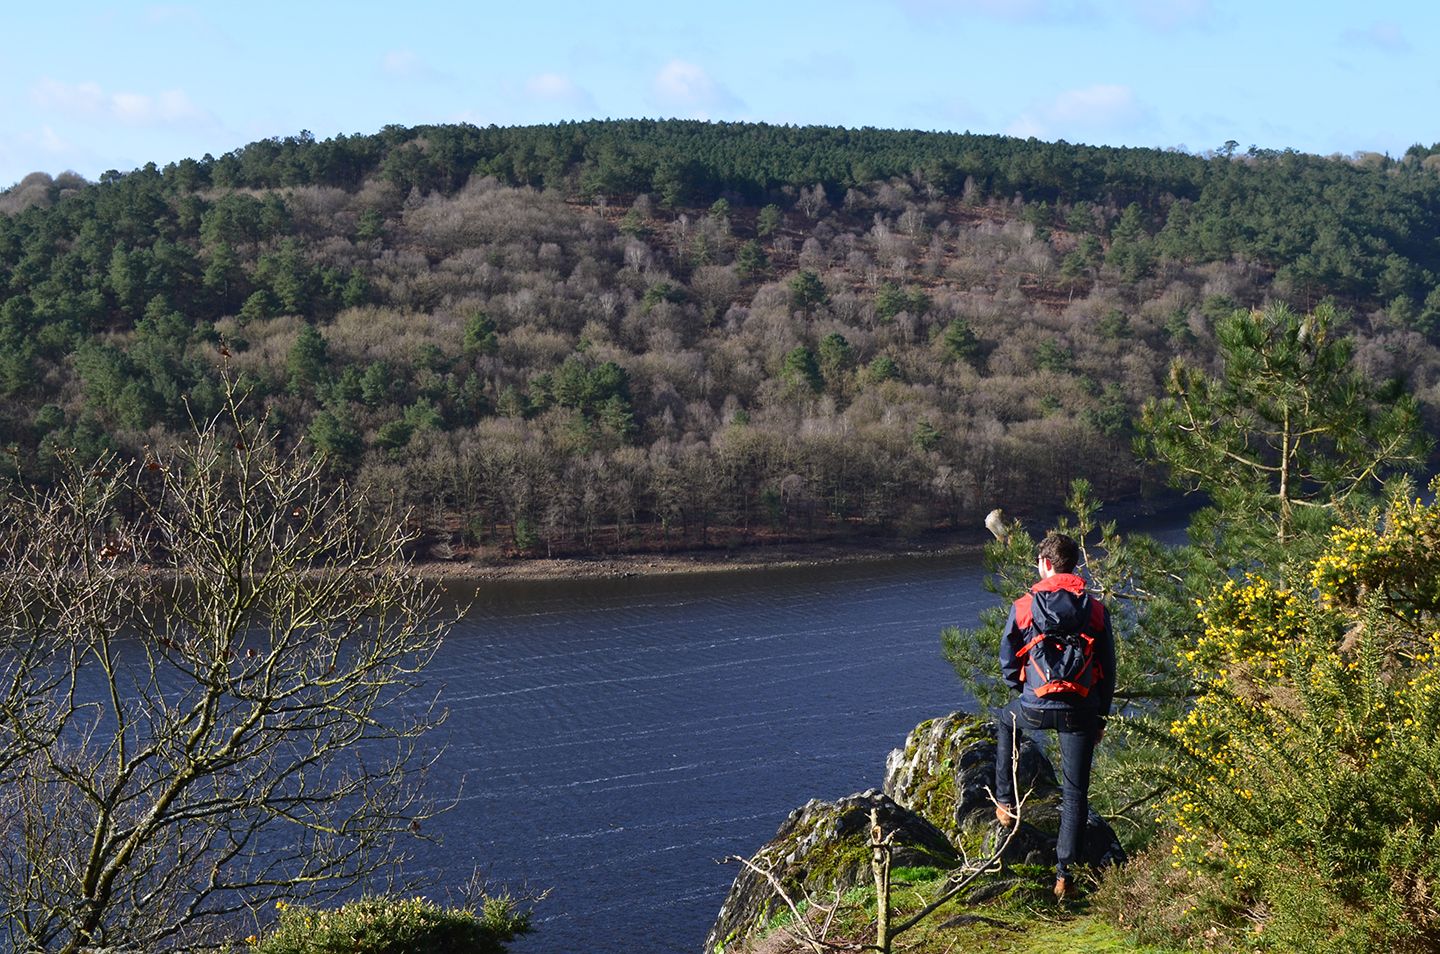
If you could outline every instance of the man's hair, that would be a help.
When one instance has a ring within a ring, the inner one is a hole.
[[[1066,535],[1050,531],[1038,547],[1037,556],[1046,559],[1056,573],[1072,573],[1079,562],[1080,553],[1078,545],[1075,540]]]

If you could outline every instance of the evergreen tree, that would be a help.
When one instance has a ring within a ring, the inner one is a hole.
[[[854,365],[853,349],[845,337],[837,332],[832,332],[824,337],[819,344],[818,364],[825,381],[833,386],[838,384],[842,379],[844,374]]]
[[[290,350],[287,361],[289,388],[293,394],[311,394],[321,381],[327,366],[328,350],[325,340],[313,325],[305,322]]]
[[[462,335],[462,347],[467,358],[494,355],[498,350],[498,338],[494,321],[484,312],[477,312],[468,319]]]
[[[792,306],[807,313],[817,306],[824,305],[828,300],[828,293],[820,279],[813,271],[801,270],[793,276],[789,284]]]
[[[1254,516],[1282,543],[1291,533],[1298,510],[1326,511],[1358,491],[1375,490],[1389,473],[1417,468],[1428,451],[1414,400],[1404,395],[1383,403],[1352,367],[1350,342],[1332,336],[1337,312],[1327,303],[1304,317],[1277,303],[1259,311],[1235,311],[1215,329],[1222,372],[1215,378],[1177,359],[1171,366],[1165,397],[1144,405],[1139,449],[1151,459],[1168,465],[1174,484],[1206,492],[1220,509],[1247,525]]]
[[[768,267],[768,259],[759,243],[754,240],[749,240],[741,245],[737,251],[736,260],[737,271],[742,279],[751,280],[763,274]]]
[[[970,323],[965,318],[955,318],[947,325],[942,333],[942,345],[946,356],[952,360],[973,363],[979,356],[980,349],[979,340]]]
[[[773,204],[768,204],[760,209],[757,218],[756,231],[759,238],[765,238],[775,233],[783,223],[783,215],[779,207]]]
[[[781,376],[789,384],[792,389],[815,392],[821,391],[824,382],[814,354],[806,347],[797,347],[787,354],[782,367]]]

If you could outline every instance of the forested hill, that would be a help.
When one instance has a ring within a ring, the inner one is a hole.
[[[1277,297],[1305,310],[1328,295],[1350,310],[1357,367],[1375,381],[1417,394],[1433,422],[1440,399],[1440,146],[1344,159],[1254,150],[1209,157],[955,134],[687,122],[613,121],[524,128],[387,127],[373,136],[267,139],[228,154],[84,180],[36,173],[0,197],[0,435],[14,451],[11,475],[46,480],[60,450],[152,447],[216,406],[227,366],[280,429],[329,453],[336,472],[413,506],[436,541],[534,552],[725,541],[738,535],[828,533],[847,527],[909,533],[971,519],[999,500],[1021,510],[1055,505],[1073,472],[1088,476],[1112,497],[1141,485],[1129,447],[1135,408],[1160,390],[1171,356],[1207,363],[1216,316]]]

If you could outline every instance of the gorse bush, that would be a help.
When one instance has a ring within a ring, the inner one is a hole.
[[[1184,659],[1200,693],[1194,708],[1170,727],[1180,756],[1165,814],[1174,827],[1173,865],[1216,887],[1209,901],[1231,909],[1230,924],[1250,922],[1257,945],[1282,950],[1385,951],[1434,950],[1440,942],[1440,736],[1439,598],[1434,581],[1440,578],[1440,507],[1398,497],[1378,525],[1337,528],[1312,570],[1309,593],[1254,577],[1230,581],[1200,603],[1204,634]]]
[[[504,896],[486,898],[479,912],[462,909],[446,909],[420,898],[366,898],[329,911],[280,903],[281,917],[273,933],[262,939],[251,939],[255,954],[503,954],[506,942],[529,931],[529,915],[519,911],[511,898]]]
[[[1383,533],[1366,526],[1343,527],[1332,533],[1329,549],[1316,562],[1311,582],[1332,602],[1351,609],[1373,598],[1378,609],[1395,618],[1402,625],[1392,628],[1392,635],[1402,638],[1423,628],[1417,626],[1422,615],[1430,619],[1440,612],[1440,524],[1434,508],[1410,499],[1408,495],[1396,495],[1384,515]],[[1439,479],[1431,485],[1432,492],[1440,488]]]

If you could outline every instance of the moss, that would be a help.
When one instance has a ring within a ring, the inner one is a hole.
[[[957,816],[961,796],[956,787],[956,774],[964,762],[966,753],[972,752],[975,746],[994,746],[993,724],[967,713],[956,712],[942,718],[923,721],[907,736],[900,757],[898,775],[887,781],[887,792],[892,784],[900,791],[890,792],[902,803],[938,827],[955,843],[960,843],[964,834]]]
[[[917,786],[913,796],[915,803],[925,809],[922,813],[926,818],[948,832],[955,827],[956,798],[955,794],[953,760],[945,757],[936,769],[926,776],[924,781]]]
[[[762,934],[767,935],[775,930],[794,924],[795,916],[789,908],[782,905],[779,911],[772,916],[761,930]],[[809,902],[803,899],[796,904],[796,909],[803,918],[809,907]]]
[[[818,849],[806,845],[819,833],[835,830],[840,814],[833,806],[826,806],[827,810],[818,812],[803,825],[798,825],[782,840],[770,844],[764,851],[765,858],[777,864],[780,881],[798,902],[804,895],[829,893],[842,879],[847,884],[854,883],[858,872],[869,867],[869,847],[857,836],[831,841]],[[757,904],[748,924],[733,932],[727,943],[737,935],[744,936],[755,930],[767,933],[790,922],[792,916],[787,906],[774,895],[767,895]],[[785,864],[785,859],[796,858],[796,865]]]
[[[992,833],[984,828],[976,826],[970,828],[951,835],[961,853],[968,857],[977,857],[988,855],[986,849],[987,845],[992,839]]]

